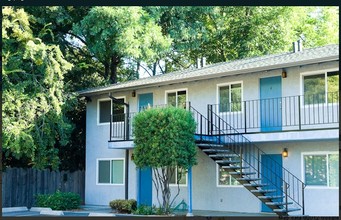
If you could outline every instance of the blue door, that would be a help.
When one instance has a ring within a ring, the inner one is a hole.
[[[153,106],[153,93],[148,93],[144,94],[139,94],[139,101],[138,99],[139,105],[139,111],[143,110],[143,109],[148,107],[148,105]]]
[[[146,205],[151,206],[152,204],[152,169],[149,167],[144,168],[138,169],[138,189],[137,204],[140,205]]]
[[[267,183],[271,181],[270,186],[264,187],[261,188],[264,189],[272,189],[276,188],[277,190],[278,191],[271,193],[266,194],[269,195],[277,195],[281,196],[282,194],[281,190],[283,185],[282,180],[282,155],[280,154],[269,154],[267,155],[261,155],[262,167],[261,166],[262,179],[262,183]],[[264,204],[262,202],[262,212],[272,212],[272,210]],[[272,201],[279,202],[283,201],[283,198],[279,198]],[[271,187],[272,184],[276,186],[276,187],[272,186]]]
[[[138,169],[138,185],[137,200],[138,206],[142,204],[151,206],[152,204],[152,169],[149,167],[145,167],[147,168]],[[139,106],[139,110],[141,110],[149,105],[153,107],[153,93],[148,93],[146,94],[139,94],[138,99]]]
[[[281,76],[277,76],[273,77],[264,78],[260,79],[260,110],[261,130],[262,132],[267,131],[282,131],[282,108],[281,103],[282,105],[281,82]]]

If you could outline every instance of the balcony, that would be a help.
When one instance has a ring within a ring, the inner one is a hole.
[[[320,130],[325,129],[335,129],[339,127],[339,94],[336,92],[334,93],[306,96],[294,96],[257,100],[244,101],[240,103],[216,104],[208,105],[208,120],[220,127],[219,123],[214,121],[212,114],[216,114],[231,126],[243,134],[272,132],[295,131]],[[229,129],[221,127],[222,130]],[[212,125],[210,129],[214,129]]]
[[[284,132],[301,131],[313,131],[326,130],[327,134],[329,129],[335,129],[339,128],[339,93],[331,93],[324,95],[315,95],[307,97],[301,96],[294,96],[257,100],[242,101],[242,103],[216,104],[209,104],[207,113],[208,123],[204,126],[197,117],[195,120],[198,124],[197,131],[218,135],[217,130],[222,130],[225,134],[229,134],[229,129],[232,127],[242,134],[263,134],[276,132],[282,136],[274,137],[276,139],[286,138]],[[129,112],[129,114],[125,113],[111,116],[110,131],[109,148],[121,149],[133,148],[133,142],[132,122],[137,112]],[[166,105],[154,106],[152,107],[165,107]],[[315,133],[306,134],[307,137]],[[213,118],[213,114],[217,116]],[[228,123],[220,123],[224,121]]]

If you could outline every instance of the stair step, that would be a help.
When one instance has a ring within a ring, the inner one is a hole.
[[[276,190],[274,189],[265,189],[267,190],[262,189],[259,189],[255,190],[251,190],[252,193],[269,193],[276,192]]]
[[[225,146],[222,144],[212,144],[202,143],[198,143],[197,146],[200,147],[215,148],[222,148]]]
[[[234,154],[212,154],[210,155],[209,156],[209,157],[218,158],[236,158],[238,157]]]
[[[251,183],[252,184],[248,183],[250,184],[243,184],[244,187],[260,187],[269,186],[269,184],[265,184]]]
[[[277,196],[273,195],[274,196],[266,195],[261,195],[263,196],[258,196],[259,199],[277,199],[284,198],[284,196],[275,195]]]
[[[216,163],[225,164],[233,164],[240,163],[240,160],[216,160]]]
[[[230,152],[230,150],[226,149],[204,149],[201,151],[206,152],[219,153]]]
[[[288,204],[289,205],[294,203],[292,202],[287,202],[289,203],[281,202],[265,202],[266,205],[274,205],[272,206],[276,205],[279,206]]]
[[[288,210],[284,209],[274,209],[273,211],[277,213],[284,213],[296,211],[300,211],[302,209],[298,208],[288,208]]]
[[[240,169],[238,170],[242,169],[246,169],[251,168],[246,166],[239,167],[241,166],[222,166],[222,168],[229,169]]]
[[[257,173],[255,172],[241,172],[243,173],[237,172],[229,172],[229,174],[234,175],[241,175],[239,174],[244,175],[253,175]]]
[[[258,181],[262,179],[260,178],[246,178],[242,177],[244,178],[236,178],[236,180],[241,181],[245,181],[249,182],[254,181]]]

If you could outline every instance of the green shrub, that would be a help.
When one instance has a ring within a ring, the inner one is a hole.
[[[118,199],[116,200],[114,200],[109,203],[110,207],[120,213],[132,213],[137,208],[137,204],[136,200],[132,199],[128,200]]]
[[[140,207],[139,205],[135,211],[133,211],[133,214],[140,215],[165,215],[169,213],[165,213],[161,207],[157,208],[155,205],[151,206],[144,205],[140,205]]]
[[[48,207],[54,210],[66,210],[75,209],[79,208],[79,207],[81,203],[81,199],[79,195],[75,193],[69,192],[61,192],[58,190],[53,194],[39,194],[35,196],[36,200],[35,204],[39,207]]]

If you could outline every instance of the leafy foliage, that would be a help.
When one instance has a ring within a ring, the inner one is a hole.
[[[183,109],[172,107],[168,107],[166,108],[158,108],[145,110],[136,115],[133,122],[133,130],[135,137],[134,142],[136,147],[134,149],[134,161],[137,167],[141,168],[148,167],[152,167],[154,176],[153,181],[158,194],[158,190],[161,188],[163,202],[162,205],[164,212],[168,212],[175,198],[171,202],[170,199],[171,193],[169,187],[170,180],[174,174],[175,167],[186,170],[190,167],[196,164],[196,149],[194,139],[194,134],[196,126],[195,122],[190,112]],[[158,195],[157,198],[161,206],[161,204]]]
[[[161,207],[158,207],[158,209],[155,205],[151,206],[144,205],[140,205],[140,207],[139,205],[135,211],[133,211],[133,214],[138,215],[164,215],[168,213],[165,213]]]
[[[9,7],[4,7],[3,12],[2,37],[3,37],[2,57],[3,87],[3,147],[6,157],[24,158],[28,158],[33,166],[39,168],[51,167],[55,169],[59,166],[58,151],[54,146],[57,142],[61,145],[66,145],[72,128],[65,116],[63,107],[65,102],[63,75],[73,66],[65,60],[58,46],[45,44],[41,39],[34,36],[30,27],[29,16],[21,9],[15,10]]]
[[[75,193],[69,192],[63,192],[57,191],[53,194],[40,194],[36,195],[36,205],[40,207],[48,207],[52,209],[53,210],[68,210],[75,209],[79,208],[79,207],[81,203],[81,199],[79,195]]]
[[[137,201],[133,199],[127,200],[118,199],[116,200],[110,201],[110,203],[109,204],[112,209],[114,209],[120,213],[131,213],[136,210],[137,206]]]
[[[83,19],[80,23],[74,26],[74,31],[85,39],[87,46],[91,52],[105,67],[106,76],[110,77],[112,83],[117,83],[117,68],[124,58],[128,59],[141,60],[148,62],[157,58],[169,47],[171,42],[169,38],[162,36],[160,27],[155,24],[152,18],[139,7],[93,7],[90,11]]]
[[[297,41],[301,36],[305,40],[304,44],[308,47],[322,46],[326,44],[338,43],[339,20],[338,19],[339,9],[335,7],[264,7],[244,6],[232,7],[228,6],[210,7],[181,7],[169,6],[167,7],[145,7],[144,9],[154,16],[162,28],[163,33],[169,35],[173,40],[171,51],[165,59],[166,63],[166,72],[170,72],[175,70],[184,69],[195,66],[197,58],[206,57],[208,63],[215,63],[250,57],[276,53],[290,51],[292,46],[292,42]]]

